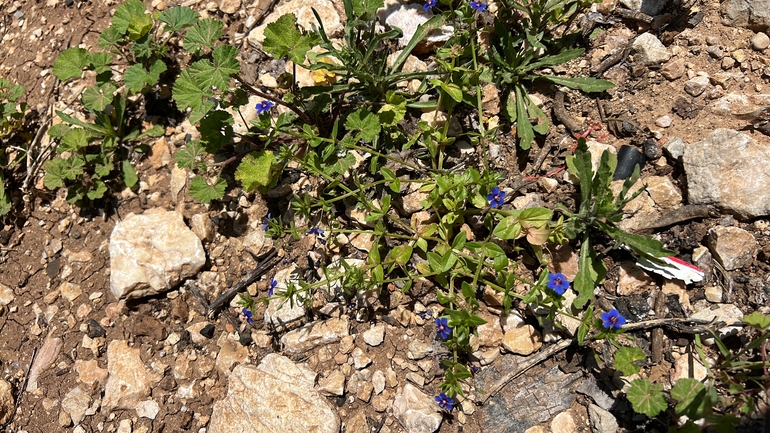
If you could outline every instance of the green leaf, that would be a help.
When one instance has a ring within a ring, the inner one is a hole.
[[[116,10],[112,20],[112,27],[121,35],[125,35],[129,28],[132,19],[137,16],[145,14],[146,6],[139,0],[128,0],[120,5]]]
[[[386,98],[387,103],[381,107],[377,114],[381,123],[389,126],[393,126],[403,119],[406,113],[406,99],[403,95],[397,94],[393,91],[387,91]]]
[[[207,204],[214,200],[221,199],[224,195],[225,189],[227,185],[226,181],[218,176],[216,185],[209,185],[204,178],[200,176],[197,176],[191,180],[189,192],[190,196],[198,200],[203,203]]]
[[[360,18],[373,16],[378,9],[384,6],[384,0],[352,0],[352,6],[355,16]]]
[[[207,153],[201,141],[193,140],[186,144],[184,148],[175,154],[175,159],[179,168],[194,170],[205,166],[203,159]]]
[[[612,239],[619,243],[624,244],[631,248],[638,254],[653,257],[667,257],[675,254],[675,252],[664,248],[662,243],[649,236],[638,235],[625,232],[618,228],[602,222],[597,222],[598,227],[606,232]]]
[[[54,139],[62,139],[71,128],[64,123],[60,123],[50,127],[48,131],[49,136]]]
[[[101,181],[95,181],[91,190],[87,192],[86,196],[90,200],[97,200],[103,198],[108,189],[105,183]]]
[[[108,83],[97,87],[88,87],[83,93],[83,103],[86,108],[93,112],[99,112],[104,111],[107,106],[113,102],[113,94],[117,89],[113,84]]]
[[[611,81],[589,77],[568,77],[546,76],[537,77],[546,80],[558,85],[562,85],[573,89],[577,89],[588,93],[595,92],[601,92],[616,86]]]
[[[250,192],[256,190],[264,193],[278,181],[277,172],[280,166],[276,161],[274,153],[268,150],[253,152],[244,157],[238,167],[235,174],[236,179],[241,183],[245,191]]]
[[[711,401],[706,388],[700,381],[690,378],[680,378],[672,388],[670,392],[672,398],[678,402],[675,408],[676,413],[681,416],[684,415],[692,419],[699,419],[705,417],[715,401]]]
[[[193,110],[202,108],[204,99],[213,96],[213,94],[210,88],[205,88],[196,83],[192,76],[189,68],[182,72],[176,81],[172,93],[173,98],[177,105],[178,109],[183,111],[190,107]]]
[[[388,254],[385,261],[388,262],[392,260],[399,265],[403,267],[408,263],[411,258],[413,252],[413,248],[408,244],[403,244],[393,248]]]
[[[125,184],[128,188],[133,188],[138,182],[138,177],[136,172],[132,165],[127,159],[122,162],[123,175],[123,179]]]
[[[80,77],[82,70],[90,64],[90,56],[87,50],[75,47],[74,48],[70,48],[60,53],[55,62],[53,68],[53,72],[56,77],[63,81],[76,77]]]
[[[65,151],[76,152],[85,147],[88,146],[89,141],[93,138],[93,135],[84,129],[80,128],[74,128],[67,132],[62,139],[59,151]]]
[[[562,64],[581,56],[584,51],[581,47],[576,49],[566,50],[561,50],[558,54],[546,56],[535,62],[529,64],[521,70],[528,72],[546,66],[554,66]]]
[[[139,93],[143,90],[145,86],[152,86],[158,83],[161,74],[166,71],[167,68],[165,63],[161,60],[156,60],[150,67],[149,71],[146,70],[142,64],[135,64],[126,69],[124,76],[125,86],[133,93]]]
[[[149,33],[152,28],[153,24],[151,15],[147,14],[141,14],[135,16],[131,18],[128,28],[128,36],[129,40],[134,41],[138,40]]]
[[[152,127],[146,130],[140,134],[136,139],[138,140],[147,137],[159,137],[164,136],[165,132],[164,128],[160,125],[153,125]]]
[[[521,85],[515,85],[516,107],[516,128],[520,147],[524,150],[529,149],[535,136],[529,118],[527,107],[529,101],[529,97],[526,92],[523,91]]]
[[[632,383],[627,395],[628,400],[632,403],[632,407],[636,412],[647,415],[649,417],[653,417],[657,415],[661,412],[666,409],[667,405],[663,392],[661,390],[661,386],[652,384],[648,379],[635,379]]]
[[[188,69],[196,84],[203,89],[213,89],[224,90],[229,88],[230,80],[231,76],[238,73],[240,69],[240,65],[235,57],[237,54],[237,49],[229,45],[223,45],[216,48],[212,54],[214,62],[207,59],[201,60],[194,63]]]
[[[277,59],[288,56],[291,61],[298,64],[304,63],[306,53],[314,46],[318,43],[318,38],[313,35],[304,35],[297,26],[294,14],[285,14],[274,22],[267,25],[264,32],[265,36],[265,40],[263,44],[263,49]]]
[[[368,108],[362,107],[355,111],[349,115],[345,124],[346,129],[350,131],[360,131],[356,137],[358,140],[362,140],[366,142],[371,142],[381,132],[381,125],[378,117],[371,112]]]
[[[755,311],[752,313],[743,317],[742,320],[745,324],[749,325],[760,331],[767,330],[770,326],[770,316]]]
[[[593,252],[590,248],[590,241],[586,236],[580,249],[579,264],[579,268],[572,286],[579,295],[573,302],[574,307],[581,310],[593,296],[594,288],[596,283],[599,278],[598,274],[594,268],[593,257]]]
[[[98,45],[100,49],[106,50],[110,50],[111,47],[118,45],[122,38],[122,35],[120,31],[112,26],[105,29],[100,35],[98,41]]]
[[[159,21],[167,24],[166,30],[173,32],[178,32],[183,29],[193,25],[197,22],[200,17],[200,14],[187,6],[179,6],[166,9],[159,15]]]
[[[641,370],[639,366],[635,365],[634,362],[645,360],[646,356],[643,350],[637,347],[622,347],[614,354],[614,367],[618,370],[623,373],[624,376],[629,376],[637,373]]]
[[[207,18],[197,22],[193,27],[189,29],[183,41],[185,49],[191,52],[198,53],[205,47],[211,48],[216,41],[222,36],[222,32],[224,25],[221,21],[211,18]]]
[[[522,231],[522,226],[517,217],[513,216],[507,216],[501,220],[493,230],[493,235],[501,239],[506,240],[516,239],[520,235]]]
[[[110,67],[114,60],[111,54],[104,52],[96,52],[89,55],[90,66],[98,75],[111,70]]]
[[[12,208],[12,204],[9,198],[6,194],[5,191],[4,178],[2,173],[0,170],[0,217],[10,212]]]
[[[391,74],[399,71],[414,48],[434,30],[443,26],[445,21],[443,15],[435,15],[426,22],[418,26],[414,34],[408,43],[395,60],[390,68]],[[435,102],[433,106],[428,108],[435,108]]]

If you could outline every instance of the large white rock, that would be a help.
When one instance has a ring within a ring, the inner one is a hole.
[[[396,396],[392,406],[393,408],[393,416],[398,420],[408,433],[431,433],[435,431],[439,428],[443,418],[439,411],[439,407],[433,398],[425,394],[411,384],[407,383],[404,387],[402,392]]]
[[[321,433],[337,433],[340,429],[340,422],[336,411],[314,387],[316,373],[301,364],[296,364],[288,358],[275,354],[268,354],[257,367],[246,365],[238,365],[230,375],[227,396],[222,400],[215,402],[208,431],[210,433],[244,433],[259,432],[304,433],[308,432]]]
[[[156,212],[149,211],[141,215],[130,214],[115,226],[110,239],[109,249],[111,270],[110,277],[110,289],[117,299],[129,299],[152,295],[168,291],[185,278],[196,274],[205,263],[206,257],[200,239],[185,224],[181,214],[174,211],[168,212],[160,210]]]
[[[711,204],[745,219],[770,215],[770,172],[766,169],[770,163],[770,148],[767,137],[756,134],[752,136],[730,129],[719,128],[700,141],[686,146],[683,158],[683,164],[687,179],[688,197],[690,204]]]

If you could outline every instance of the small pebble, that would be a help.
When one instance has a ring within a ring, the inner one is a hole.
[[[672,119],[669,115],[666,115],[659,117],[655,122],[657,126],[659,126],[663,128],[668,128],[672,123]]]
[[[770,46],[770,38],[767,34],[763,33],[756,33],[751,39],[751,45],[754,50],[759,51],[763,51]]]
[[[719,39],[715,36],[709,36],[707,37],[706,38],[706,44],[709,46],[714,46],[718,44],[719,43]]]
[[[735,59],[734,59],[730,57],[725,57],[722,59],[721,68],[724,70],[728,70],[734,67],[736,63]]]

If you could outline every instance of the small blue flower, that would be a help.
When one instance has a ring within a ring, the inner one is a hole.
[[[260,115],[266,112],[272,108],[275,104],[271,101],[267,100],[264,100],[260,103],[256,104],[256,110],[258,115]]]
[[[620,314],[618,310],[614,309],[602,314],[601,318],[603,321],[603,326],[608,330],[620,330],[622,326],[626,323],[626,318]]]
[[[268,296],[273,296],[274,292],[275,289],[278,283],[275,279],[271,278],[270,283],[268,289]]]
[[[425,0],[424,10],[427,12],[428,11],[436,5],[437,1],[438,0]]]
[[[251,325],[255,324],[254,323],[252,316],[253,316],[253,313],[247,309],[243,308],[245,309],[242,309],[242,313],[245,317],[247,323]]]
[[[268,227],[269,227],[269,223],[271,219],[271,213],[268,213],[264,220],[263,219],[263,223],[261,227],[263,231],[267,231]]]
[[[566,290],[570,288],[570,283],[562,273],[555,274],[549,274],[548,279],[547,287],[560,296],[564,294]]]
[[[452,332],[452,328],[448,326],[447,318],[436,318],[435,323],[437,330],[437,334],[439,338],[443,341],[448,340],[451,336]]]
[[[323,237],[324,235],[324,231],[321,229],[316,227],[312,227],[308,232],[308,234],[317,235],[315,236]]]
[[[491,191],[487,196],[487,200],[490,202],[490,207],[495,208],[499,208],[503,205],[506,194],[505,192],[501,191],[498,187],[494,187]]]
[[[487,9],[487,5],[486,4],[480,1],[471,1],[470,4],[471,8],[478,12],[482,12]]]
[[[443,392],[436,396],[435,399],[440,408],[451,412],[455,404],[455,400],[447,395]]]
[[[429,317],[432,317],[432,315],[431,311],[425,311],[421,313],[419,313],[419,315],[423,320]]]

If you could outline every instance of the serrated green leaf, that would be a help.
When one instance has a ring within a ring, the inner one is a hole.
[[[276,161],[274,153],[268,150],[253,152],[244,157],[238,167],[235,174],[236,179],[242,184],[244,190],[248,192],[258,190],[263,193],[276,184],[278,179],[277,174],[278,165]]]
[[[240,69],[240,65],[235,57],[237,53],[236,48],[228,45],[224,45],[217,47],[212,54],[213,62],[207,59],[200,60],[192,64],[189,69],[192,78],[199,87],[205,89],[214,89],[223,90],[229,88],[230,80],[231,76],[238,73]]]
[[[89,200],[97,200],[103,198],[107,190],[107,186],[104,182],[100,181],[95,181],[92,188],[86,195]]]
[[[135,16],[131,18],[128,28],[128,38],[132,41],[136,41],[148,34],[152,28],[153,24],[151,15],[147,14],[141,14]]]
[[[133,188],[138,182],[138,177],[136,172],[133,166],[127,159],[122,162],[123,176],[124,184],[129,188]]]
[[[352,6],[355,16],[360,18],[365,17],[369,17],[373,15],[380,8],[384,6],[384,0],[352,0]]]
[[[393,126],[403,119],[406,113],[406,98],[402,95],[397,94],[393,91],[389,91],[386,96],[387,103],[377,112],[378,116],[381,123],[389,126]]]
[[[712,403],[709,398],[706,388],[700,381],[690,378],[680,378],[672,388],[670,392],[672,398],[678,402],[675,408],[676,413],[681,416],[684,415],[692,419],[699,419],[706,416],[706,411],[711,407]]]
[[[371,112],[368,108],[362,107],[355,111],[349,115],[345,124],[346,129],[350,131],[359,131],[355,138],[367,142],[371,142],[381,132],[381,125],[378,117]]]
[[[56,190],[64,185],[64,178],[62,172],[62,165],[64,160],[61,158],[56,158],[46,162],[44,165],[45,174],[44,179],[44,184],[47,189],[52,190]]]
[[[59,151],[65,151],[76,152],[87,146],[89,142],[93,137],[93,135],[84,129],[80,128],[75,128],[70,130],[63,136],[59,147]]]
[[[622,347],[614,354],[614,367],[618,370],[623,373],[624,376],[629,376],[637,373],[641,370],[639,366],[635,365],[634,362],[645,360],[646,356],[643,350],[637,347]]]
[[[112,27],[121,35],[125,35],[129,28],[132,19],[137,16],[145,14],[146,6],[139,0],[128,0],[120,5],[116,10],[112,20]]]
[[[304,63],[306,53],[319,42],[315,35],[303,35],[297,26],[294,14],[285,14],[274,22],[267,25],[264,32],[265,36],[265,40],[263,44],[263,49],[275,58],[281,58],[287,55],[292,62],[299,64]]]
[[[98,47],[104,50],[108,50],[112,47],[118,45],[122,38],[122,35],[119,30],[112,26],[105,29],[100,35],[98,41]]]
[[[61,52],[54,63],[53,70],[54,75],[61,80],[65,81],[71,78],[78,77],[82,74],[82,70],[90,64],[90,56],[87,50],[81,48],[73,47]]]
[[[590,93],[595,92],[601,92],[616,86],[611,81],[589,77],[568,77],[544,76],[546,75],[537,77],[549,81],[555,84],[560,85]]]
[[[94,178],[104,178],[110,175],[114,167],[112,163],[106,164],[96,164],[94,170]]]
[[[172,93],[173,98],[177,105],[178,109],[183,110],[190,108],[193,110],[203,108],[204,99],[213,96],[211,89],[202,87],[193,79],[189,69],[182,72],[176,81]]]
[[[197,53],[205,47],[212,48],[214,43],[222,36],[222,32],[224,25],[221,21],[211,18],[207,18],[196,22],[193,27],[189,29],[183,41],[185,49],[191,52]]]
[[[650,381],[646,379],[635,379],[632,383],[627,395],[628,400],[632,403],[632,407],[636,412],[647,415],[649,417],[653,417],[657,415],[661,412],[666,409],[667,405],[664,395],[659,385],[655,385]]]
[[[114,60],[111,54],[104,52],[98,52],[90,54],[89,58],[90,64],[90,68],[98,74],[102,74],[103,72],[110,71],[110,67]]]
[[[175,159],[179,168],[194,170],[201,167],[204,163],[203,159],[207,153],[204,148],[203,143],[197,140],[192,140],[186,144],[184,148],[175,154]]]
[[[189,192],[190,196],[206,204],[210,203],[213,200],[221,199],[224,195],[225,189],[227,185],[226,181],[218,176],[216,185],[209,185],[204,178],[200,176],[197,176],[191,180]]]
[[[743,316],[742,320],[745,324],[749,325],[760,331],[767,330],[770,326],[770,316],[756,312]]]
[[[166,9],[160,14],[159,21],[167,24],[166,30],[174,32],[178,32],[183,29],[193,25],[197,22],[200,17],[200,14],[187,6],[179,6]]]
[[[49,136],[54,139],[60,139],[66,135],[66,134],[71,128],[65,124],[60,123],[50,127],[48,131]]]
[[[500,221],[495,227],[493,231],[493,235],[501,239],[506,240],[516,239],[520,235],[522,231],[522,226],[517,217],[513,216],[507,216]]]
[[[146,84],[147,72],[142,64],[137,63],[132,65],[124,71],[124,81],[127,89],[133,93],[140,93]]]
[[[108,83],[101,86],[87,88],[83,93],[83,103],[86,108],[93,112],[99,112],[104,111],[107,106],[112,103],[114,92],[118,89],[113,85]]]

